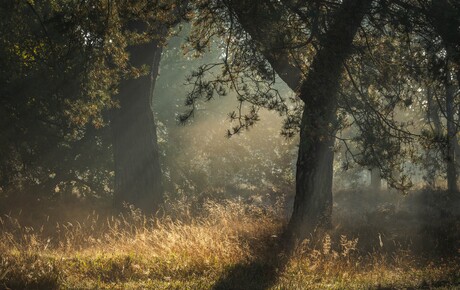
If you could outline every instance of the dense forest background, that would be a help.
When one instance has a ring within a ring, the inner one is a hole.
[[[246,1],[242,0],[152,1],[103,0],[99,1],[9,0],[0,3],[0,213],[1,231],[0,248],[7,254],[0,259],[0,288],[118,287],[247,289],[264,288],[306,288],[455,287],[459,285],[458,256],[460,252],[458,174],[460,163],[459,129],[460,111],[460,2],[451,0]],[[416,275],[417,279],[393,279],[402,276]],[[111,245],[114,251],[107,251],[102,245]]]

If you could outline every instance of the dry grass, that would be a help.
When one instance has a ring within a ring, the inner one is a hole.
[[[76,220],[57,223],[48,219],[36,225],[21,225],[20,216],[3,215],[0,220],[0,288],[23,289],[57,289],[61,288],[120,289],[140,288],[157,289],[259,289],[368,289],[431,288],[454,289],[460,285],[459,249],[450,255],[440,258],[422,257],[403,247],[397,247],[389,251],[372,250],[361,248],[360,244],[367,232],[348,237],[344,232],[346,228],[342,225],[324,237],[320,244],[313,244],[307,240],[300,243],[289,257],[281,249],[279,236],[285,222],[277,217],[283,216],[281,207],[265,207],[246,204],[239,200],[218,203],[209,201],[205,203],[199,215],[191,217],[190,205],[184,202],[177,203],[162,217],[148,218],[135,209],[128,207],[125,214],[114,217],[109,214],[100,217],[94,212]],[[377,242],[375,249],[382,248]]]
[[[181,211],[181,218],[174,214],[159,218],[148,218],[132,207],[123,215],[107,217],[103,221],[95,212],[82,221],[56,223],[54,236],[47,236],[42,233],[51,231],[42,226],[37,229],[30,226],[22,226],[17,218],[6,215],[0,219],[2,234],[0,238],[0,252],[4,253],[0,259],[0,285],[11,288],[34,287],[54,288],[59,286],[70,287],[103,287],[106,283],[110,289],[113,283],[124,283],[132,281],[164,281],[169,285],[174,280],[184,280],[205,277],[215,279],[217,275],[231,265],[249,261],[253,258],[249,249],[249,243],[257,244],[257,238],[276,232],[280,229],[280,224],[273,219],[274,213],[265,209],[245,205],[238,201],[230,201],[220,204],[208,201],[204,206],[201,216],[192,218]]]

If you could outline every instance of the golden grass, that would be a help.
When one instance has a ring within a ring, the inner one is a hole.
[[[193,219],[189,216],[174,219],[169,216],[158,218],[148,218],[135,209],[129,208],[127,214],[102,220],[94,213],[83,221],[67,222],[55,225],[55,235],[51,237],[43,236],[43,226],[37,230],[32,227],[22,226],[17,218],[6,216],[0,219],[2,230],[0,241],[0,251],[4,253],[0,259],[0,284],[8,286],[20,281],[24,286],[42,285],[64,285],[69,287],[98,283],[123,282],[133,280],[163,279],[167,281],[215,274],[223,270],[229,265],[248,261],[252,258],[248,243],[262,235],[278,231],[280,225],[271,218],[272,213],[255,207],[244,206],[240,201],[230,201],[222,204],[207,201],[202,215]]]
[[[458,261],[458,253],[453,253],[449,259],[425,261],[407,251],[400,249],[391,253],[364,253],[359,250],[359,238],[336,234],[326,235],[318,247],[306,240],[299,244],[289,256],[281,250],[279,235],[285,225],[280,208],[249,205],[237,200],[220,203],[206,201],[200,215],[192,217],[187,204],[178,204],[163,217],[148,218],[132,207],[124,215],[99,217],[95,212],[81,220],[32,227],[21,225],[19,219],[6,215],[0,219],[1,232],[0,241],[0,288],[23,289],[68,289],[130,289],[134,288],[163,289],[329,289],[350,289],[428,287],[455,289],[460,283],[460,267]]]

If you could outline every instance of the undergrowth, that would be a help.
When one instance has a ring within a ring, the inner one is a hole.
[[[372,248],[360,246],[370,244],[365,241],[367,234],[380,235],[376,232],[355,232],[350,236],[350,227],[336,226],[317,243],[306,240],[299,242],[292,252],[287,253],[282,246],[281,233],[285,225],[285,220],[278,218],[284,214],[280,206],[249,205],[239,200],[222,202],[207,201],[201,208],[200,214],[191,216],[188,203],[177,203],[161,216],[147,217],[133,207],[128,207],[126,212],[115,216],[108,214],[100,217],[95,211],[83,218],[63,222],[45,221],[38,225],[22,225],[20,216],[4,215],[0,218],[0,288],[9,289],[193,289],[382,289],[432,288],[454,289],[460,285],[459,247],[449,255],[441,257],[422,255],[411,250],[410,245],[396,247],[384,252],[381,237]]]

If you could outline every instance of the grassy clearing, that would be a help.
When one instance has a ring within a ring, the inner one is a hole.
[[[306,240],[298,244],[290,255],[282,251],[279,236],[286,221],[277,218],[282,216],[282,208],[250,205],[237,200],[219,203],[207,201],[200,214],[192,217],[187,204],[179,204],[162,217],[147,218],[131,207],[125,214],[114,217],[107,213],[104,217],[92,213],[73,221],[56,223],[51,217],[34,226],[21,224],[21,216],[3,215],[0,221],[1,226],[0,247],[0,288],[23,289],[65,289],[69,288],[102,289],[124,289],[137,288],[160,289],[374,289],[426,288],[453,289],[460,287],[460,265],[458,240],[442,253],[421,252],[413,244],[400,242],[410,240],[407,236],[393,237],[392,247],[386,247],[390,242],[391,230],[380,228],[396,220],[382,219],[378,226],[360,222],[355,218],[353,223],[344,218],[334,218],[343,221],[316,243]],[[396,209],[391,215],[401,220],[401,213]],[[411,229],[412,239],[418,238],[417,231]],[[454,225],[458,227],[458,219],[450,217]]]

